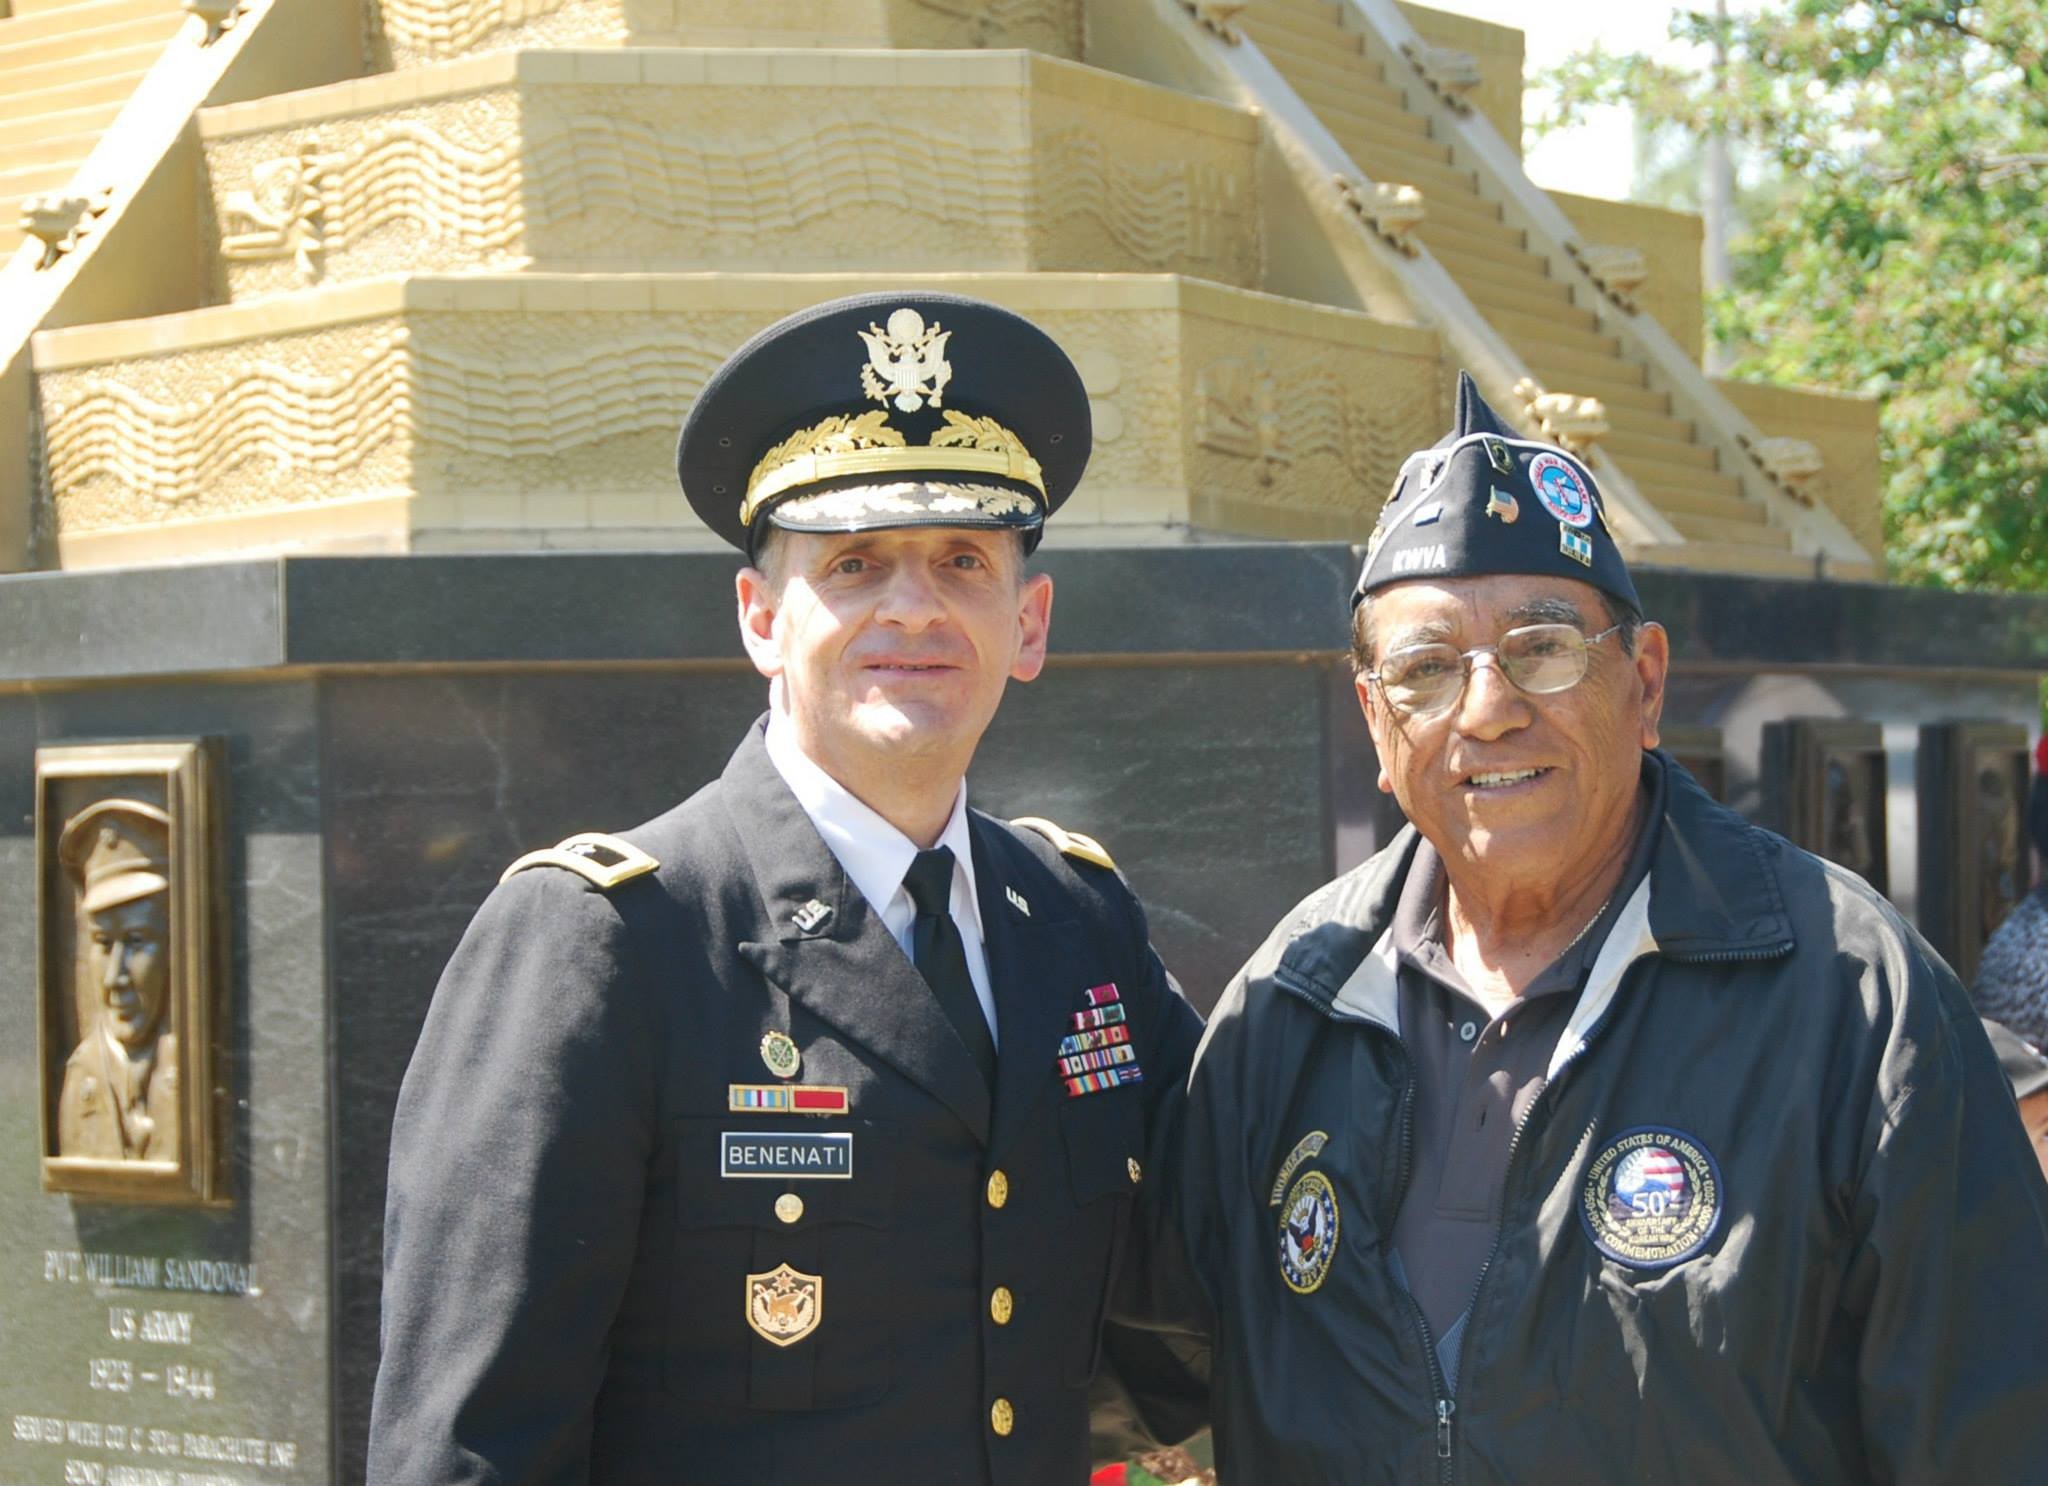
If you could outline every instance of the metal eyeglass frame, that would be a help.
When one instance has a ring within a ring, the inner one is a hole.
[[[1518,626],[1506,632],[1496,642],[1457,652],[1463,668],[1457,686],[1447,692],[1445,700],[1436,706],[1425,709],[1410,707],[1397,703],[1389,693],[1377,669],[1365,673],[1366,679],[1378,687],[1389,708],[1400,716],[1426,718],[1438,716],[1455,708],[1469,686],[1475,658],[1482,654],[1492,654],[1503,678],[1519,692],[1530,696],[1556,695],[1572,689],[1582,682],[1587,668],[1582,665],[1579,675],[1566,685],[1546,691],[1531,691],[1516,680],[1501,661],[1499,654],[1500,645],[1514,635],[1527,630],[1558,628],[1577,632],[1576,626],[1561,622],[1546,621],[1536,624]],[[1613,635],[1624,627],[1617,623],[1594,635],[1581,635],[1582,643],[1587,649]]]

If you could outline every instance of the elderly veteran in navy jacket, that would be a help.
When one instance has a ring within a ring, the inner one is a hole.
[[[2048,1195],[1982,1029],[1951,972],[1865,882],[1732,815],[1657,748],[1669,646],[1641,611],[1590,472],[1566,451],[1515,437],[1464,381],[1452,434],[1410,459],[1379,520],[1355,597],[1357,688],[1388,790],[1414,822],[1383,851],[1291,912],[1223,996],[1192,1077],[1177,1197],[1215,1318],[1215,1427],[1221,1480],[1241,1486],[1419,1483],[1955,1483],[2040,1481],[2048,1441]]]
[[[833,302],[778,323],[735,353],[694,406],[679,443],[679,477],[696,510],[749,559],[736,584],[740,635],[771,696],[720,778],[665,815],[620,835],[585,834],[514,863],[445,970],[401,1094],[392,1140],[383,1323],[368,1475],[380,1486],[462,1482],[734,1485],[770,1479],[1037,1486],[1084,1481],[1089,1465],[1089,1390],[1159,1107],[1184,1079],[1200,1027],[1149,947],[1143,912],[1096,842],[1043,821],[999,822],[966,807],[964,773],[1008,681],[1035,678],[1044,660],[1052,584],[1023,563],[1088,458],[1089,406],[1075,369],[1041,330],[997,307],[951,295],[889,294]]]

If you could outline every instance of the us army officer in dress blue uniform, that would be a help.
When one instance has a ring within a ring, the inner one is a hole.
[[[750,559],[736,582],[741,639],[770,686],[770,704],[717,780],[665,815],[617,836],[587,834],[516,862],[476,917],[439,984],[395,1113],[387,1214],[382,1361],[373,1407],[369,1476],[376,1483],[742,1483],[760,1479],[1046,1486],[1084,1481],[1089,1467],[1089,1389],[1155,1121],[1189,1064],[1199,1025],[1149,947],[1143,912],[1095,841],[1045,822],[1005,823],[965,808],[964,772],[1008,680],[1035,678],[1044,660],[1052,585],[1022,568],[1043,524],[1079,480],[1089,447],[1089,404],[1066,356],[1028,321],[968,298],[914,293],[844,299],[784,320],[745,345],[708,384],[681,434],[678,473],[696,511]]]

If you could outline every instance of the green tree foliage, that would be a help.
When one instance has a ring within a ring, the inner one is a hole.
[[[1904,582],[2048,591],[2048,6],[2041,0],[1986,0],[1980,4],[1854,3],[1850,0],[1767,0],[1762,10],[1723,21],[1697,11],[1677,14],[1672,34],[1707,51],[1719,28],[1728,59],[1725,87],[1715,90],[1709,72],[1596,51],[1573,58],[1544,78],[1560,102],[1543,127],[1561,127],[1595,105],[1630,103],[1645,120],[1699,134],[1720,127],[1772,178],[1774,207],[1736,240],[1731,287],[1710,306],[1712,334],[1735,353],[1737,376],[1879,393],[1886,399],[1882,428],[1887,536],[1893,575]]]

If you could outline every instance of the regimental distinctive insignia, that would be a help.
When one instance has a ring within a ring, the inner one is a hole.
[[[1530,463],[1528,477],[1540,501],[1551,515],[1569,526],[1580,529],[1590,526],[1595,518],[1594,500],[1584,478],[1572,463],[1560,455],[1544,452],[1536,455]]]
[[[1340,1215],[1333,1185],[1320,1171],[1303,1172],[1285,1198],[1279,1225],[1279,1263],[1284,1282],[1296,1293],[1311,1294],[1324,1282],[1334,1259],[1339,1237]]]
[[[1311,1132],[1295,1145],[1281,1166],[1272,1188],[1269,1206],[1279,1206],[1288,1182],[1302,1164],[1320,1154],[1327,1144],[1329,1139],[1328,1133],[1319,1130]]]
[[[1072,1033],[1061,1041],[1056,1068],[1070,1098],[1144,1081],[1126,1020],[1127,1014],[1116,985],[1110,982],[1083,990],[1079,998],[1083,1009],[1071,1014]]]
[[[822,1115],[845,1115],[850,1107],[849,1090],[843,1086],[793,1084],[761,1085],[729,1084],[728,1109],[732,1111],[791,1113]]]
[[[806,902],[792,914],[792,921],[801,932],[808,934],[816,933],[833,916],[833,911],[829,906],[814,898]]]
[[[1560,521],[1560,549],[1563,554],[1588,567],[1593,566],[1594,554],[1591,538]]]
[[[1512,524],[1519,518],[1519,503],[1515,495],[1490,487],[1488,501],[1484,513],[1487,517],[1500,519],[1504,524]]]
[[[800,1272],[785,1263],[770,1272],[746,1275],[746,1321],[755,1332],[774,1345],[785,1348],[814,1333],[822,1317],[822,1277]]]
[[[950,334],[935,320],[929,327],[916,310],[905,307],[891,313],[885,328],[871,323],[867,331],[857,332],[868,349],[868,362],[860,374],[863,391],[873,401],[892,403],[901,412],[916,412],[927,404],[942,408],[944,390],[953,373],[945,354]]]
[[[801,1055],[792,1038],[782,1030],[770,1030],[761,1040],[760,1049],[763,1060],[770,1072],[779,1078],[787,1079],[795,1077],[801,1067]]]
[[[1580,1200],[1580,1217],[1595,1247],[1608,1257],[1635,1268],[1662,1269],[1681,1263],[1702,1251],[1716,1230],[1723,1202],[1718,1165],[1707,1149],[1683,1133],[1661,1127],[1641,1127],[1616,1136],[1596,1154],[1588,1166]]]

